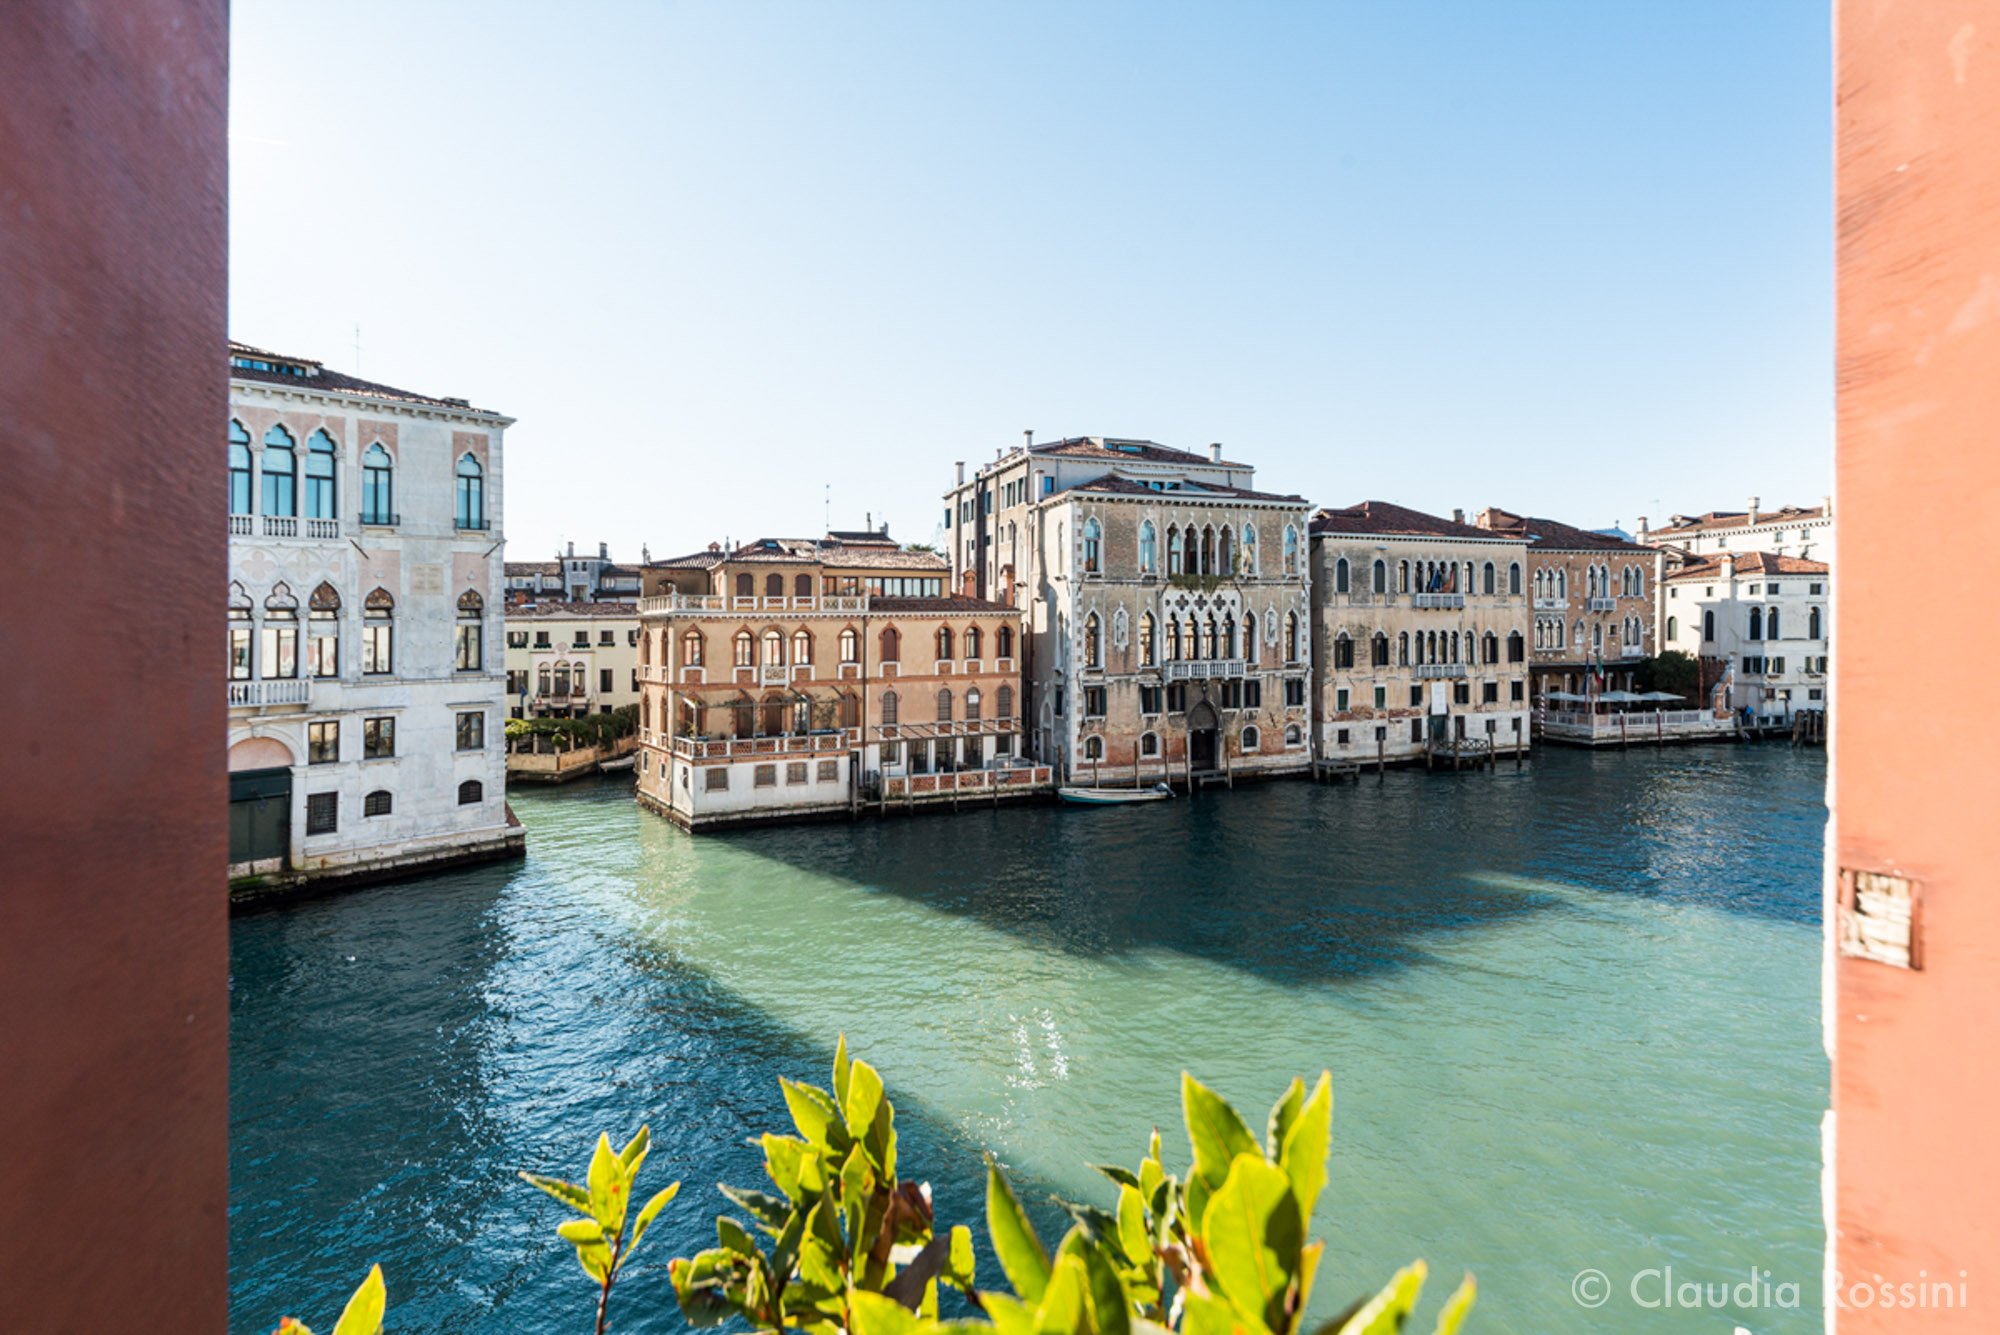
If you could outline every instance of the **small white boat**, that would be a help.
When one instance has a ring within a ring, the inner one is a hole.
[[[1172,796],[1172,789],[1166,783],[1159,783],[1147,788],[1117,788],[1066,786],[1058,788],[1058,795],[1063,800],[1082,804],[1105,805],[1164,800]]]
[[[627,771],[634,768],[636,761],[636,754],[601,761],[598,767],[601,772],[612,772]]]

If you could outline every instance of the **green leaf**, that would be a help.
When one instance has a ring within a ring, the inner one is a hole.
[[[1245,1318],[1255,1318],[1264,1328],[1285,1329],[1284,1298],[1298,1269],[1304,1239],[1302,1222],[1287,1174],[1254,1152],[1237,1156],[1222,1187],[1212,1194],[1202,1220],[1202,1234],[1216,1286]]]
[[[517,1174],[523,1179],[581,1214],[588,1215],[592,1214],[588,1192],[583,1187],[560,1179],[535,1174],[523,1171]]]
[[[877,1109],[882,1102],[884,1087],[879,1073],[868,1063],[858,1060],[851,1063],[848,1092],[839,1100],[848,1133],[856,1140],[862,1140],[873,1126]]]
[[[1096,1164],[1091,1167],[1117,1184],[1136,1188],[1141,1184],[1137,1174],[1118,1165]]]
[[[802,1201],[804,1197],[824,1189],[823,1176],[817,1172],[818,1151],[805,1141],[794,1137],[766,1134],[760,1139],[765,1155],[765,1170],[772,1181],[784,1195],[794,1201]],[[806,1178],[808,1164],[812,1165],[812,1182],[808,1185]]]
[[[982,1307],[1000,1335],[1034,1335],[1036,1327],[1034,1310],[1018,1299],[1000,1293],[984,1292],[980,1297]]]
[[[579,1219],[566,1222],[558,1226],[557,1233],[566,1240],[577,1245],[587,1245],[605,1242],[605,1235],[601,1226],[595,1220]]]
[[[844,1107],[848,1098],[850,1074],[850,1059],[843,1031],[838,1038],[833,1070],[833,1093],[836,1103]]]
[[[1035,1313],[1035,1329],[1038,1335],[1073,1335],[1085,1329],[1084,1317],[1088,1291],[1087,1271],[1080,1256],[1066,1254],[1059,1257],[1051,1270],[1049,1280]]]
[[[1304,1086],[1301,1079],[1294,1077],[1283,1095],[1273,1107],[1267,1126],[1268,1157],[1274,1161],[1278,1160],[1288,1132],[1305,1100]]]
[[[1131,1335],[1131,1316],[1133,1303],[1112,1262],[1107,1242],[1101,1242],[1083,1249],[1081,1255],[1085,1265],[1092,1324],[1098,1335]]]
[[[386,1288],[379,1264],[374,1266],[347,1303],[334,1329],[333,1335],[379,1335],[386,1306]]]
[[[1441,1311],[1435,1327],[1435,1335],[1456,1335],[1476,1299],[1477,1287],[1473,1276],[1468,1274]]]
[[[1303,1217],[1309,1221],[1318,1196],[1326,1183],[1330,1143],[1332,1100],[1330,1072],[1323,1073],[1283,1140],[1278,1160],[1290,1179]]]
[[[989,1155],[988,1159],[987,1222],[996,1257],[1017,1295],[1027,1303],[1040,1304],[1050,1279],[1050,1265],[1047,1254],[1012,1189]]]
[[[874,1292],[858,1290],[851,1295],[850,1305],[853,1318],[852,1335],[915,1335],[925,1329],[928,1323],[893,1299]]]
[[[620,1152],[619,1157],[621,1165],[628,1181],[636,1175],[650,1148],[650,1127],[643,1124],[635,1135]]]
[[[1184,1335],[1246,1335],[1252,1329],[1224,1299],[1212,1295],[1189,1295],[1186,1300],[1181,1329]]]
[[[610,1272],[612,1257],[609,1246],[602,1242],[578,1244],[576,1250],[579,1262],[587,1275],[601,1284]]]
[[[590,1200],[590,1215],[600,1223],[608,1236],[615,1238],[621,1233],[629,1202],[629,1186],[618,1157],[611,1148],[607,1135],[601,1134],[588,1171],[587,1184]]]
[[[718,1216],[716,1220],[718,1243],[721,1248],[746,1256],[757,1255],[760,1249],[747,1230],[735,1220],[727,1216]]]
[[[949,1254],[943,1274],[944,1280],[962,1291],[973,1291],[976,1286],[976,1260],[971,1230],[965,1225],[955,1225],[950,1232]]]
[[[1396,1335],[1415,1306],[1427,1272],[1424,1261],[1418,1260],[1397,1273],[1387,1285],[1339,1327],[1339,1335]]]
[[[1194,1159],[1191,1176],[1203,1180],[1211,1192],[1220,1187],[1238,1155],[1261,1153],[1254,1137],[1233,1107],[1190,1075],[1183,1073],[1183,1106]]]
[[[780,1082],[790,1113],[801,1135],[809,1142],[821,1148],[844,1153],[846,1141],[839,1108],[826,1092],[815,1087],[781,1078]]]
[[[785,1201],[766,1193],[738,1188],[718,1183],[718,1192],[751,1215],[758,1225],[773,1233],[780,1231],[792,1213],[791,1206]]]
[[[1149,1268],[1154,1260],[1154,1251],[1146,1223],[1144,1203],[1138,1190],[1132,1186],[1122,1186],[1120,1190],[1116,1218],[1119,1243],[1128,1261],[1136,1266]]]
[[[628,1256],[639,1244],[647,1230],[659,1214],[676,1196],[681,1184],[676,1181],[650,1198],[639,1213],[632,1234],[631,1240],[623,1255]]]
[[[835,1218],[835,1207],[830,1199],[822,1197],[808,1214],[799,1245],[799,1274],[807,1283],[831,1290],[843,1289],[845,1282],[839,1264],[846,1251]]]

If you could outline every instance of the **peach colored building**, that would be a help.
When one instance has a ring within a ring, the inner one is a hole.
[[[2000,1325],[2000,1144],[1993,1127],[2000,1087],[1992,1025],[2000,1010],[2000,839],[1993,754],[1947,719],[1929,727],[1911,709],[1925,663],[1914,648],[1925,631],[1945,631],[1945,661],[1979,666],[2000,660],[2000,625],[1967,561],[2000,541],[2000,235],[2000,12],[1990,0],[1845,0],[1836,8],[1837,411],[1838,586],[1832,603],[1840,644],[1833,658],[1826,1033],[1834,1080],[1828,1133],[1829,1271],[1840,1280],[1829,1316],[1839,1335],[1987,1335]]]
[[[1421,760],[1437,747],[1509,753],[1529,746],[1527,540],[1379,501],[1317,512],[1311,522],[1315,740],[1319,758],[1341,764]]]
[[[1021,618],[1013,606],[941,593],[947,567],[933,552],[903,550],[882,534],[835,534],[819,540],[765,539],[725,552],[719,548],[647,567],[648,595],[639,604],[640,741],[639,802],[689,829],[1028,795],[1048,788],[1049,771],[1019,761]]]
[[[1532,648],[1531,701],[1539,706],[1550,691],[1581,695],[1613,690],[1632,690],[1636,662],[1657,652],[1657,606],[1665,558],[1660,551],[1612,535],[1585,530],[1550,519],[1517,515],[1495,507],[1481,511],[1474,521],[1481,529],[1527,539]]]

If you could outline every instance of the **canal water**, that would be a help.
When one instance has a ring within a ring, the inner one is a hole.
[[[378,1260],[388,1274],[393,1332],[567,1332],[589,1329],[590,1285],[553,1232],[561,1209],[512,1177],[522,1166],[579,1176],[597,1132],[654,1128],[648,1177],[686,1182],[613,1303],[619,1332],[679,1330],[664,1262],[712,1243],[717,1181],[762,1186],[753,1136],[784,1123],[779,1074],[824,1080],[837,1033],[882,1070],[898,1106],[904,1174],[932,1182],[940,1219],[981,1225],[981,1151],[998,1154],[1028,1196],[1109,1199],[1090,1162],[1136,1163],[1155,1124],[1184,1164],[1176,1090],[1184,1066],[1261,1118],[1291,1075],[1334,1072],[1335,1158],[1315,1230],[1329,1242],[1315,1304],[1333,1311],[1418,1255],[1433,1265],[1432,1301],[1467,1268],[1482,1284],[1471,1331],[1811,1331],[1819,1286],[1819,1120],[1828,1095],[1817,1003],[1824,756],[1770,744],[1595,754],[1551,750],[1518,771],[1446,776],[1401,772],[1336,787],[1282,782],[1126,809],[1031,807],[691,838],[635,808],[625,781],[509,795],[531,838],[526,861],[375,888],[238,918],[232,937],[232,1330],[266,1333],[284,1313],[329,1326],[346,1291]],[[1759,1283],[1753,1307],[1660,1308],[1665,1267],[1674,1282]],[[1571,1286],[1586,1268],[1607,1277],[1603,1306],[1579,1307]]]

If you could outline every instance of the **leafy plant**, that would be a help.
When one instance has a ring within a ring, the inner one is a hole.
[[[844,1330],[869,1335],[933,1329],[940,1280],[973,1295],[972,1238],[963,1225],[935,1236],[929,1187],[898,1180],[894,1111],[877,1070],[864,1061],[850,1061],[843,1036],[836,1049],[831,1091],[783,1079],[780,1083],[797,1135],[767,1134],[761,1138],[766,1174],[779,1194],[721,1186],[721,1192],[750,1218],[717,1217],[718,1246],[672,1263],[669,1272],[682,1311],[694,1324],[709,1325],[736,1315],[758,1330],[798,1330],[828,1335]],[[760,1232],[771,1241],[767,1249],[754,1234]]]
[[[333,1335],[380,1335],[386,1305],[386,1289],[380,1266],[376,1264],[349,1300],[333,1329]],[[295,1318],[286,1317],[281,1319],[274,1335],[313,1335],[311,1329]]]
[[[1183,1108],[1193,1159],[1186,1181],[1166,1172],[1157,1131],[1138,1170],[1100,1166],[1120,1191],[1114,1212],[1064,1203],[1076,1222],[1051,1261],[1000,1173],[989,1164],[988,1218],[995,1251],[1015,1290],[1014,1300],[985,1294],[983,1306],[1003,1335],[1070,1329],[1112,1335],[1171,1328],[1193,1335],[1288,1335],[1305,1329],[1305,1314],[1324,1244],[1305,1237],[1313,1208],[1327,1180],[1332,1104],[1330,1075],[1324,1072],[1310,1094],[1296,1078],[1272,1110],[1262,1146],[1234,1107],[1189,1075],[1183,1075]],[[1382,1291],[1355,1304],[1319,1330],[1327,1335],[1392,1335],[1414,1311],[1426,1271],[1421,1260],[1397,1274]],[[1454,1335],[1471,1306],[1476,1289],[1469,1275],[1439,1315],[1437,1335]]]
[[[582,1216],[559,1225],[557,1233],[575,1248],[580,1266],[599,1286],[595,1331],[602,1335],[607,1325],[609,1300],[616,1279],[661,1211],[678,1194],[678,1180],[654,1195],[639,1211],[628,1235],[625,1227],[634,1183],[650,1148],[650,1128],[644,1125],[622,1150],[614,1153],[606,1136],[601,1134],[588,1168],[584,1185],[522,1171],[520,1176]]]

